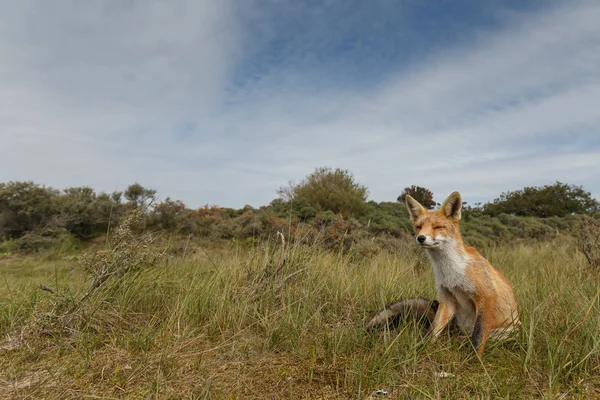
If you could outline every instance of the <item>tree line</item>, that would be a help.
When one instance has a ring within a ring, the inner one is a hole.
[[[104,235],[130,210],[142,206],[146,210],[141,230],[164,230],[175,233],[201,236],[210,239],[251,239],[285,230],[299,235],[309,231],[320,232],[327,231],[326,238],[342,237],[346,240],[363,235],[381,235],[396,237],[410,234],[411,229],[403,202],[407,193],[429,208],[437,206],[429,189],[414,185],[404,187],[396,202],[380,202],[368,201],[368,189],[356,181],[348,170],[320,167],[297,184],[290,183],[277,191],[279,196],[269,204],[258,208],[247,206],[237,209],[208,206],[190,210],[183,202],[168,198],[159,202],[156,198],[156,191],[135,183],[122,192],[97,193],[90,187],[76,187],[59,190],[30,182],[14,182],[0,183],[0,241],[9,241],[21,248],[37,248],[46,246],[61,238],[68,237],[83,241]],[[475,241],[515,237],[546,237],[559,230],[568,229],[579,215],[598,213],[599,202],[580,186],[557,182],[552,184],[502,193],[498,198],[486,204],[473,206],[465,205],[464,233]]]

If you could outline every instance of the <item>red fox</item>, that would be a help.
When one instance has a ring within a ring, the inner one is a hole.
[[[462,200],[459,192],[454,192],[445,201],[439,210],[428,210],[410,196],[406,195],[406,203],[416,234],[416,241],[426,252],[432,264],[439,302],[422,299],[409,299],[393,304],[378,314],[366,325],[370,328],[391,323],[396,324],[406,316],[416,317],[431,327],[433,338],[437,338],[445,327],[450,323],[459,327],[471,336],[471,341],[479,356],[482,356],[487,339],[492,336],[501,336],[520,327],[516,300],[511,285],[500,271],[496,269],[472,247],[465,245],[462,240],[458,223],[461,218]]]

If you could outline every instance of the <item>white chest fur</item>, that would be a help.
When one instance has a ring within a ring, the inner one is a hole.
[[[450,290],[457,289],[471,293],[474,291],[474,287],[465,276],[465,272],[469,259],[457,249],[452,247],[428,249],[426,252],[433,265],[434,276],[437,289],[442,286]]]

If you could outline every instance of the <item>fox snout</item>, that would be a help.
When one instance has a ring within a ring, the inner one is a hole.
[[[418,234],[416,237],[416,241],[419,246],[427,248],[435,247],[441,245],[444,241],[445,239],[443,235],[438,235],[434,236],[430,235]]]

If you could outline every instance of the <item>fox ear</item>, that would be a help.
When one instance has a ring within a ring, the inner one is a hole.
[[[410,218],[413,223],[421,217],[426,211],[424,207],[422,205],[409,195],[406,195],[405,200],[410,216]]]
[[[461,219],[462,200],[459,192],[453,192],[444,202],[441,208],[444,214],[447,218],[457,220],[457,221]]]

